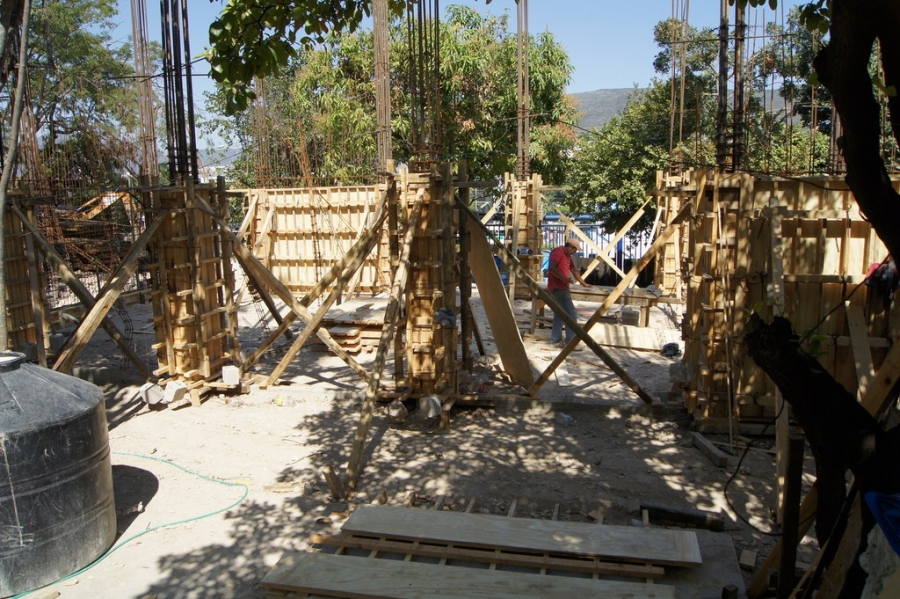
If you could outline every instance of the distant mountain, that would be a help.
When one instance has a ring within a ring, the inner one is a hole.
[[[622,89],[603,89],[587,92],[570,94],[575,100],[579,110],[582,114],[578,124],[582,129],[600,128],[614,116],[625,107],[629,95],[635,92],[635,88],[624,88]]]
[[[625,107],[628,98],[631,94],[641,90],[633,88],[623,89],[604,89],[587,92],[572,94],[582,115],[578,123],[579,127],[588,130],[595,127],[600,128]],[[778,113],[785,109],[785,101],[779,94],[769,92],[765,95],[760,94],[758,98],[759,102],[767,107],[767,112]]]

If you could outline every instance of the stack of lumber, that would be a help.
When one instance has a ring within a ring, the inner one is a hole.
[[[383,298],[362,300],[358,299],[350,300],[332,308],[323,319],[321,326],[327,329],[332,336],[341,346],[344,350],[351,354],[374,351],[378,345],[384,320],[384,315],[387,303]],[[308,347],[314,351],[327,352],[327,348],[322,341],[315,337],[308,342]]]
[[[308,594],[319,596],[380,598],[449,597],[569,598],[580,597],[675,598],[674,587],[647,582],[664,576],[667,568],[693,568],[702,565],[696,534],[691,531],[613,526],[395,507],[370,505],[359,507],[344,524],[340,535],[317,535],[312,542],[339,547],[336,553],[287,552],[262,582],[268,599]]]

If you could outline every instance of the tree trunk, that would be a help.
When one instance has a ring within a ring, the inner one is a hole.
[[[895,0],[834,0],[829,42],[815,59],[814,66],[821,82],[831,93],[843,126],[843,153],[847,167],[846,180],[861,209],[893,256],[900,256],[900,197],[893,188],[881,155],[880,146],[882,132],[880,107],[876,99],[868,68],[874,42],[879,41],[886,84],[900,88],[900,3]],[[900,99],[895,95],[889,98],[893,134],[900,144]]]

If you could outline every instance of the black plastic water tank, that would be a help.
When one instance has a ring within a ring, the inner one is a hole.
[[[116,522],[107,425],[101,390],[88,382],[25,362],[23,353],[0,352],[0,598],[38,588],[76,571],[92,562],[110,547],[115,538]]]

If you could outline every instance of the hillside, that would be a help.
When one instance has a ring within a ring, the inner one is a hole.
[[[620,89],[603,89],[587,92],[572,94],[582,115],[578,123],[579,127],[588,130],[601,127],[620,111],[624,108],[629,95],[637,90],[633,88],[624,88]]]
[[[579,127],[588,130],[595,127],[600,128],[625,107],[628,97],[639,89],[635,88],[623,88],[621,89],[603,89],[587,92],[571,94],[582,114],[578,123]],[[779,113],[785,109],[784,99],[778,93],[765,96],[758,96],[759,103],[767,105],[767,111],[771,113]]]

